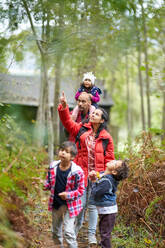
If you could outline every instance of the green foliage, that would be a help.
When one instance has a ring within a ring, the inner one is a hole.
[[[145,212],[145,216],[146,220],[150,220],[149,219],[153,212],[156,207],[157,207],[156,204],[162,200],[163,200],[163,196],[159,196],[158,198],[158,196],[154,198],[149,204]]]
[[[112,234],[112,244],[114,248],[122,247],[131,248],[141,248],[148,247],[153,248],[157,247],[158,244],[163,248],[163,239],[159,238],[159,237],[156,233],[154,237],[143,227],[138,227],[134,224],[132,224],[128,226],[124,224],[119,216],[119,221],[118,219]]]
[[[163,134],[164,134],[165,130],[164,130],[157,128],[150,128],[149,131],[154,135],[158,135],[159,136]]]
[[[39,197],[36,193],[39,189],[39,185],[41,184],[41,179],[45,171],[45,169],[41,166],[47,162],[47,154],[45,151],[34,146],[30,142],[27,134],[20,129],[12,118],[6,115],[4,115],[0,122],[0,136],[1,140],[0,149],[0,246],[7,248],[21,248],[26,247],[24,243],[25,242],[24,238],[23,238],[13,231],[12,224],[9,224],[10,221],[14,226],[13,218],[18,218],[17,223],[19,220],[20,209],[23,213],[20,219],[23,220],[25,217],[27,207],[32,196]],[[1,210],[4,213],[1,216]],[[24,223],[20,223],[20,227]],[[25,226],[25,229],[29,228]],[[24,224],[26,225],[27,220]],[[8,217],[10,220],[8,222]]]
[[[13,182],[12,178],[9,178],[11,177],[5,174],[6,173],[1,173],[0,180],[0,187],[1,191],[5,192],[3,193],[8,193],[12,191],[16,191],[18,194],[18,188],[17,188],[15,183]]]
[[[0,241],[1,247],[8,248],[20,248],[22,247],[21,242],[22,244],[22,238],[15,232],[11,230],[11,227],[9,223],[5,213],[1,206],[0,207]]]
[[[118,200],[120,219],[124,220],[128,229],[132,226],[134,234],[129,237],[126,236],[127,245],[122,236],[120,240],[119,236],[122,234],[117,235],[117,243],[121,245],[126,245],[126,247],[135,247],[135,243],[139,247],[164,247],[163,242],[164,225],[165,221],[164,214],[164,179],[165,171],[164,162],[165,154],[164,149],[158,139],[156,133],[147,132],[143,132],[136,138],[134,142],[128,142],[121,151],[116,152],[115,157],[120,159],[129,158],[129,163],[130,171],[128,180],[123,181],[120,185]],[[143,231],[141,232],[141,227]]]

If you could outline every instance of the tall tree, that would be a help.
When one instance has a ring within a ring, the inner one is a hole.
[[[130,103],[131,105],[130,96],[130,82],[129,67],[129,61],[127,53],[125,59],[126,74],[125,72],[126,78],[126,87],[127,97],[126,95],[127,101],[127,116],[126,114],[127,118],[126,117],[127,121],[127,132],[128,138],[131,138],[132,137],[131,132],[132,132],[131,123],[131,108]]]
[[[133,10],[134,16],[134,20],[136,32],[136,43],[138,55],[138,78],[140,90],[140,95],[141,109],[141,113],[142,129],[144,130],[146,129],[145,118],[144,101],[144,91],[142,75],[141,67],[142,65],[142,53],[141,36],[140,32],[141,28],[140,21],[137,17],[137,14],[136,3],[131,2],[131,9]]]
[[[48,42],[48,40],[42,41],[38,38],[33,21],[30,10],[28,4],[26,0],[21,0],[25,9],[28,18],[31,26],[32,31],[36,41],[37,46],[39,50],[41,56],[41,60],[43,71],[43,79],[40,81],[42,82],[40,99],[39,106],[38,122],[39,130],[39,136],[41,134],[43,123],[44,118],[43,116],[45,113],[44,109],[45,111],[46,109],[46,118],[48,130],[48,150],[50,163],[53,159],[54,149],[53,141],[52,136],[53,138],[53,131],[52,124],[51,109],[49,93],[50,93],[49,86],[48,77],[47,60],[48,62],[47,55],[47,49],[44,49],[47,48],[47,43],[44,47],[44,42]],[[48,20],[46,28],[46,33],[49,39],[49,20]],[[45,102],[46,106],[43,106]],[[44,30],[44,27],[41,29]],[[44,93],[45,92],[47,93],[44,95]],[[45,96],[45,99],[44,101],[44,97]],[[46,37],[45,35],[44,38]]]
[[[146,16],[143,4],[143,0],[139,0],[140,6],[141,6],[142,16],[143,27],[144,41],[144,49],[145,61],[145,65],[146,81],[146,89],[147,105],[147,118],[148,128],[151,128],[151,112],[150,95],[150,84],[149,71],[149,67],[148,52],[147,35],[146,18]]]

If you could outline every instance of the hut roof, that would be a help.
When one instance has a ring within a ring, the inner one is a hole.
[[[38,106],[39,98],[40,81],[40,77],[34,76],[17,75],[5,74],[0,74],[0,102],[5,103],[13,104],[17,104],[31,106]],[[76,103],[74,98],[76,90],[76,82],[74,81],[70,78],[69,78],[62,79],[61,83],[60,92],[64,91],[69,105],[72,109]],[[95,84],[102,90],[103,94],[101,95],[101,99],[99,103],[99,105],[106,106],[111,106],[114,104],[110,96],[106,91],[104,87],[103,83],[100,82]],[[50,102],[53,107],[54,90],[54,86],[53,79],[51,79],[50,82]]]

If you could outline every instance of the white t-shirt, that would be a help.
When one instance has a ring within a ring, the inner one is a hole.
[[[117,213],[118,212],[118,208],[117,205],[115,205],[111,206],[101,207],[97,206],[98,215],[99,214],[108,214]]]

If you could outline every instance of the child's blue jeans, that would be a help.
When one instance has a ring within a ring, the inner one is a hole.
[[[87,188],[86,187],[83,195],[81,198],[83,209],[80,213],[76,218],[76,227],[75,225],[76,231],[76,235],[77,235],[79,231],[82,226],[84,220],[85,214],[86,209],[88,209],[88,242],[92,244],[92,243],[95,244],[97,243],[96,238],[96,230],[97,224],[98,214],[96,206],[92,204],[92,202],[90,198],[91,190],[91,188],[90,183]]]
[[[63,248],[63,225],[64,227],[64,236],[65,240],[68,245],[69,248],[77,248],[77,244],[75,230],[75,217],[71,218],[69,215],[69,212],[66,205],[62,205],[58,210],[54,209],[52,211],[52,229],[53,239],[55,244],[59,244],[61,248]]]

